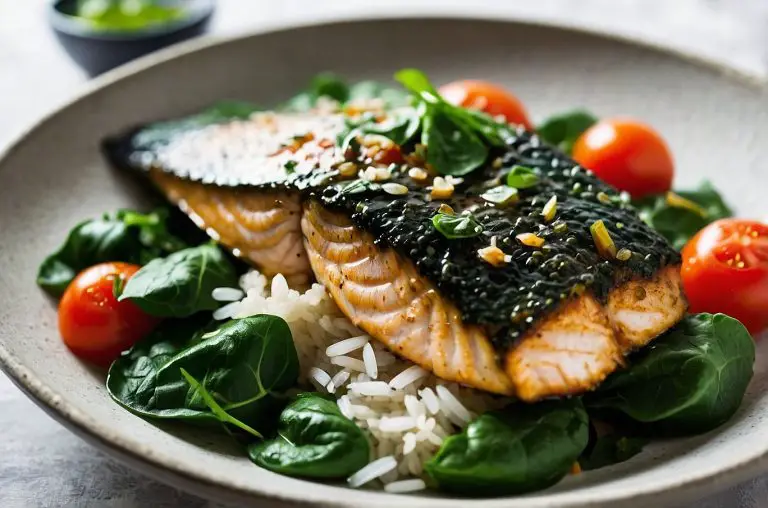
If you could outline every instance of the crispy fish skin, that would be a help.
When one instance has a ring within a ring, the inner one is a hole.
[[[579,394],[593,389],[623,363],[623,357],[637,347],[645,344],[682,318],[687,306],[680,287],[679,269],[674,266],[663,268],[653,279],[628,281],[613,289],[605,305],[588,293],[566,302],[531,329],[506,353],[500,366],[486,330],[481,326],[464,323],[457,308],[437,291],[416,269],[413,263],[391,249],[375,247],[372,235],[357,228],[345,215],[330,211],[313,200],[304,205],[302,224],[309,261],[318,280],[323,283],[344,313],[358,326],[400,355],[432,371],[441,378],[495,393],[514,396],[530,402],[549,397]],[[644,318],[647,327],[637,327]],[[625,312],[634,312],[628,320]]]

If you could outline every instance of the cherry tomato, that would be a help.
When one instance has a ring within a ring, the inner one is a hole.
[[[733,219],[722,219],[707,226],[696,234],[683,249],[682,277],[691,312],[719,312],[730,315],[743,323],[751,333],[755,334],[768,327],[768,225],[753,221]]]
[[[450,83],[440,87],[439,92],[447,102],[467,108],[481,110],[493,116],[503,115],[509,123],[522,125],[530,130],[532,126],[522,103],[519,99],[501,87],[492,83],[476,80],[464,80]]]
[[[159,323],[159,319],[148,315],[133,303],[129,301],[118,302],[114,294],[115,280],[121,279],[119,284],[123,284],[141,267],[132,264],[115,262],[96,265],[85,270],[78,275],[67,288],[60,303],[58,314],[60,333],[64,342],[74,354],[83,359],[99,365],[107,366],[123,352],[146,335]]]
[[[630,119],[607,119],[598,122],[584,132],[576,141],[573,151],[573,158],[581,165],[593,171],[601,179],[619,189],[628,192],[632,197],[637,198],[669,191],[673,182],[674,168],[673,160],[667,145],[660,135],[651,127]]]

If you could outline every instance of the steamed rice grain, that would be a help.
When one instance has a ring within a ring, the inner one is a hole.
[[[300,384],[313,385],[336,396],[338,409],[367,433],[371,444],[372,462],[349,478],[347,484],[357,488],[374,480],[385,485],[385,490],[392,492],[410,492],[425,488],[422,478],[424,463],[435,454],[445,438],[460,431],[473,416],[501,405],[497,397],[441,380],[417,365],[399,358],[352,324],[341,312],[321,284],[314,284],[304,292],[291,289],[282,275],[277,275],[270,281],[257,271],[250,271],[240,279],[244,299],[227,304],[218,311],[220,316],[241,318],[257,314],[273,314],[284,318],[291,330],[301,366]],[[215,294],[223,300],[235,295],[231,288],[220,288]]]

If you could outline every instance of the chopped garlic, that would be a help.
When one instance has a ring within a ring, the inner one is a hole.
[[[548,201],[545,205],[541,214],[544,218],[546,222],[551,222],[554,218],[557,211],[557,196],[553,195]]]
[[[448,182],[445,178],[437,176],[433,179],[433,183],[430,195],[432,199],[446,199],[452,196],[454,191],[454,187],[452,183]]]
[[[540,247],[545,243],[544,239],[533,233],[524,233],[516,235],[516,239],[525,245],[536,248]]]
[[[358,170],[356,164],[352,162],[344,162],[338,166],[338,170],[340,175],[344,177],[352,177],[356,175]]]
[[[438,209],[438,212],[441,213],[448,215],[455,215],[455,210],[449,205],[442,203]]]
[[[391,178],[391,174],[390,170],[386,168],[370,166],[364,170],[360,171],[359,175],[358,175],[361,179],[374,182],[381,181],[389,180]]]
[[[479,257],[493,266],[501,266],[511,261],[511,256],[507,255],[499,248],[493,245],[479,249],[477,252]]]
[[[429,177],[429,173],[423,169],[416,167],[412,167],[408,172],[409,177],[418,182],[423,182]]]

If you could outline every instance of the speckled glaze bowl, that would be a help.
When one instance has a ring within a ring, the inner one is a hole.
[[[568,478],[553,488],[523,497],[482,500],[446,499],[436,494],[398,496],[366,490],[357,491],[280,476],[253,466],[231,442],[196,430],[143,421],[112,403],[103,387],[104,374],[90,369],[67,352],[57,334],[55,306],[33,283],[38,265],[77,221],[123,206],[141,206],[145,193],[106,165],[97,149],[101,137],[140,122],[187,113],[221,98],[240,98],[268,105],[280,101],[299,88],[317,71],[331,69],[350,78],[387,79],[395,69],[407,65],[425,69],[437,83],[472,76],[500,82],[517,92],[535,118],[581,105],[601,115],[633,115],[656,125],[673,147],[678,166],[678,185],[688,185],[709,177],[745,217],[768,217],[764,150],[768,143],[768,97],[765,92],[666,54],[598,37],[550,28],[487,21],[411,20],[328,24],[213,42],[196,42],[124,68],[98,81],[89,91],[43,120],[8,149],[0,163],[0,364],[13,380],[56,419],[96,446],[148,474],[179,487],[220,501],[259,502],[261,507],[284,500],[335,506],[389,507],[395,504],[419,507],[490,508],[620,506],[627,508],[678,502],[713,491],[768,469],[768,342],[760,343],[755,377],[740,412],[723,428],[696,438],[656,442],[638,457],[617,466]]]

